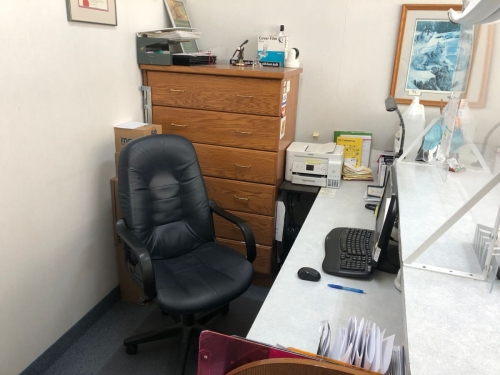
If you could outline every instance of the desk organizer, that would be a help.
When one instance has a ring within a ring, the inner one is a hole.
[[[142,37],[137,36],[137,60],[139,64],[158,65],[172,65],[172,56],[170,50],[169,40],[164,38],[160,38]]]

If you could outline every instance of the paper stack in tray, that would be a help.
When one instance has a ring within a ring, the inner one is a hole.
[[[333,343],[329,325],[327,321],[323,321],[320,328],[321,335],[320,342],[318,349],[318,354],[339,361],[382,374],[386,374],[390,367],[393,354],[393,348],[399,348],[394,346],[395,334],[384,338],[385,330],[381,331],[379,327],[374,323],[367,321],[363,318],[358,322],[356,316],[351,316],[346,327],[341,327]]]
[[[344,161],[342,172],[342,176],[343,180],[356,180],[373,181],[372,169],[362,166],[357,167],[352,164],[348,163]]]
[[[162,38],[170,40],[172,42],[184,42],[202,38],[201,37],[201,33],[193,30],[197,30],[192,28],[183,28],[180,27],[176,28],[170,28],[148,31],[138,32],[137,36],[141,37],[158,38]]]

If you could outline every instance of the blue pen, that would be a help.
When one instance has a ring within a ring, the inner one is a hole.
[[[348,287],[343,286],[334,284],[328,284],[328,287],[343,290],[350,291],[352,292],[366,294],[366,293],[364,290]]]

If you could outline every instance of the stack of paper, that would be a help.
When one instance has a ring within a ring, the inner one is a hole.
[[[357,167],[354,165],[344,161],[344,164],[342,170],[342,178],[345,180],[356,180],[373,181],[372,169],[362,166]]]
[[[393,348],[393,352],[390,366],[387,372],[386,371],[386,375],[404,375],[405,373],[404,360],[404,347],[402,346],[394,346]]]
[[[384,338],[385,330],[381,331],[379,327],[374,323],[367,321],[363,318],[358,324],[357,318],[353,316],[349,319],[347,327],[341,327],[332,346],[324,343],[330,339],[329,324],[322,322],[320,348],[323,349],[319,354],[346,363],[378,373],[384,374],[388,371],[393,355],[394,342],[395,336],[393,335]]]
[[[320,340],[317,352],[317,354],[322,356],[327,357],[330,351],[331,335],[331,330],[328,321],[323,321],[321,322],[320,331]]]
[[[191,31],[194,29],[188,28],[168,28],[166,29],[162,29],[150,31],[138,32],[136,36],[142,37],[159,38],[163,38],[173,42],[185,42],[201,38],[201,32]]]

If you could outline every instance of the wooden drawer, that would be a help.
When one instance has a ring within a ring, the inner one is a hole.
[[[225,209],[270,216],[274,216],[275,208],[275,186],[244,182],[208,177],[204,177],[206,188],[209,198],[213,200]]]
[[[153,106],[153,123],[162,125],[162,134],[176,134],[181,135],[196,143],[213,144],[226,146],[269,151],[278,151],[280,119],[273,117],[239,114],[159,106]]]
[[[245,181],[269,184],[275,184],[276,180],[276,164],[277,154],[275,153],[217,146],[198,144],[194,144],[203,175],[208,176],[226,178]]]
[[[282,88],[281,80],[216,76],[204,75],[148,71],[148,83],[152,90],[152,104],[188,108],[206,109],[217,111],[275,116],[279,117],[281,112],[281,94]]]
[[[274,217],[257,215],[240,212],[228,211],[234,215],[248,222],[252,229],[257,244],[272,246],[273,245],[274,231]],[[229,221],[224,219],[218,215],[213,215],[215,228],[216,236],[239,241],[244,241],[242,233],[239,227]]]
[[[255,260],[253,263],[254,271],[265,274],[271,274],[272,248],[267,246],[256,245],[256,251],[257,255]],[[239,242],[226,239],[222,238],[217,238],[217,242],[222,245],[229,247],[241,253],[246,257],[247,253],[246,250],[246,246],[244,242]]]

